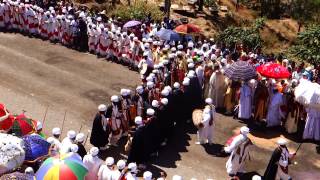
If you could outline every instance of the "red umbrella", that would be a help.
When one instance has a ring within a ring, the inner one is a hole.
[[[269,78],[282,79],[289,78],[291,74],[290,73],[286,67],[284,67],[279,64],[275,63],[268,63],[257,67],[257,72],[258,72],[263,76]]]
[[[201,32],[200,28],[198,26],[191,24],[184,24],[177,26],[175,29],[176,32],[179,33],[186,34],[199,33]]]

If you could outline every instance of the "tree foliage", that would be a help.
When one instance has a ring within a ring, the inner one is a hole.
[[[224,43],[228,46],[234,47],[236,44],[240,44],[241,43],[247,47],[251,49],[253,49],[257,47],[262,45],[262,40],[260,36],[259,30],[264,27],[264,20],[263,18],[259,18],[249,27],[237,27],[231,26],[226,29],[222,32],[216,37],[217,41],[221,43]]]
[[[148,15],[150,13],[153,20],[157,21],[157,22],[161,21],[163,17],[163,13],[160,10],[157,5],[151,2],[145,3],[145,1],[141,0],[137,0],[130,6],[120,6],[114,9],[112,13],[113,14],[118,17],[120,17],[124,20],[128,20],[126,21],[133,20],[141,20],[145,19]]]
[[[299,25],[299,31],[301,25],[311,21],[311,22],[315,22],[320,21],[319,10],[320,12],[320,0],[292,0],[292,2],[290,4],[290,16],[298,21]]]
[[[300,60],[310,62],[308,63],[316,64],[320,63],[320,49],[319,51],[320,43],[320,25],[316,25],[318,26],[313,26],[309,28],[305,31],[298,34],[296,45],[293,46],[290,50],[291,53],[295,56],[299,58]]]

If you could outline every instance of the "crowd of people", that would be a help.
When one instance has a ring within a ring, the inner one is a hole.
[[[120,90],[119,95],[113,95],[110,99],[111,105],[101,104],[93,121],[90,142],[94,147],[87,152],[83,144],[86,135],[69,130],[66,137],[60,142],[61,129],[57,128],[52,129],[52,137],[47,138],[48,143],[52,144],[51,155],[62,153],[76,153],[89,171],[86,179],[97,179],[101,180],[118,179],[136,179],[137,169],[145,170],[146,164],[151,156],[157,156],[159,149],[166,146],[178,124],[189,123],[195,109],[202,109],[200,119],[197,144],[212,144],[216,110],[239,119],[268,128],[282,127],[289,133],[303,132],[303,139],[320,140],[320,112],[313,108],[304,106],[295,101],[294,90],[301,79],[312,81],[319,83],[319,67],[307,66],[303,63],[299,65],[280,56],[266,56],[262,54],[260,48],[250,49],[241,44],[231,48],[215,42],[214,39],[192,40],[183,39],[177,42],[160,39],[156,34],[160,29],[173,28],[167,19],[160,23],[153,22],[149,16],[145,21],[133,27],[124,28],[120,18],[107,18],[103,12],[90,14],[88,10],[76,7],[64,1],[57,2],[54,6],[46,7],[27,0],[21,1],[1,0],[0,7],[0,29],[4,31],[13,31],[44,39],[83,51],[88,51],[102,58],[126,65],[133,69],[139,70],[141,77],[141,84],[134,91],[124,88]],[[291,75],[288,79],[273,79],[260,76],[249,81],[235,81],[226,77],[223,71],[237,61],[247,61],[253,66],[258,66],[271,62],[280,64],[288,69]],[[230,144],[225,147],[224,151],[231,154],[226,166],[227,172],[232,178],[236,178],[243,171],[252,143],[247,135],[250,131],[248,127],[242,127],[239,135],[234,138]],[[278,141],[279,146],[273,154],[264,177],[266,179],[273,179],[277,176],[283,179],[290,179],[287,169],[289,160],[296,154],[289,154],[284,138]],[[125,136],[128,140],[125,148],[128,153],[128,160],[120,160],[115,164],[113,157],[108,157],[104,162],[98,157],[99,151],[107,151],[110,146],[118,146],[119,139]],[[143,175],[143,179],[152,179],[152,172],[146,171]],[[177,180],[183,177],[176,175],[172,179]],[[37,134],[41,132],[41,123],[39,125]],[[32,169],[27,168],[26,173],[32,173]],[[262,178],[255,175],[254,179]]]

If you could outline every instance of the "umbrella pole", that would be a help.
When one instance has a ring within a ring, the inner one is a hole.
[[[64,116],[61,129],[61,135],[63,132],[64,126],[65,118],[66,120],[67,109],[64,114]],[[61,136],[60,137],[61,139]]]
[[[42,123],[43,129],[44,127],[44,126],[46,118],[47,113],[49,106],[47,106],[45,111]]]
[[[295,153],[296,155],[297,153],[300,148],[302,144],[303,143],[300,143]]]

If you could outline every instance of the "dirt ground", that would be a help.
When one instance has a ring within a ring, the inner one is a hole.
[[[62,127],[64,136],[70,128],[87,134],[91,127],[92,119],[98,104],[109,102],[109,97],[119,92],[120,88],[134,88],[139,82],[139,76],[136,72],[130,71],[125,67],[96,58],[96,56],[68,49],[60,45],[56,45],[37,39],[33,39],[16,34],[0,33],[0,102],[6,104],[9,110],[17,114],[25,110],[27,115],[36,119],[42,120],[45,112],[48,107],[47,117],[44,126],[44,132],[49,135],[52,127]],[[159,156],[150,161],[149,169],[156,174],[164,170],[170,177],[175,174],[180,174],[186,179],[195,178],[201,180],[209,179],[224,180],[228,178],[225,167],[227,157],[222,157],[219,152],[229,137],[238,132],[239,127],[243,126],[243,122],[218,114],[214,134],[214,146],[203,146],[195,145],[196,135],[196,130],[190,125],[177,126],[173,139],[160,151]],[[255,173],[263,174],[277,139],[281,135],[289,140],[289,150],[294,151],[299,145],[296,137],[284,134],[279,131],[264,130],[252,127],[251,137],[254,143],[251,153],[251,160],[247,165],[247,173],[243,180]],[[290,166],[290,173],[294,179],[302,179],[315,180],[320,178],[320,155],[316,153],[315,144],[309,143],[304,143],[299,151],[294,165]],[[113,156],[117,159],[126,157],[121,146],[119,148],[111,149],[101,155],[102,158]],[[62,126],[65,112],[66,120]],[[90,147],[89,142],[86,147]]]

